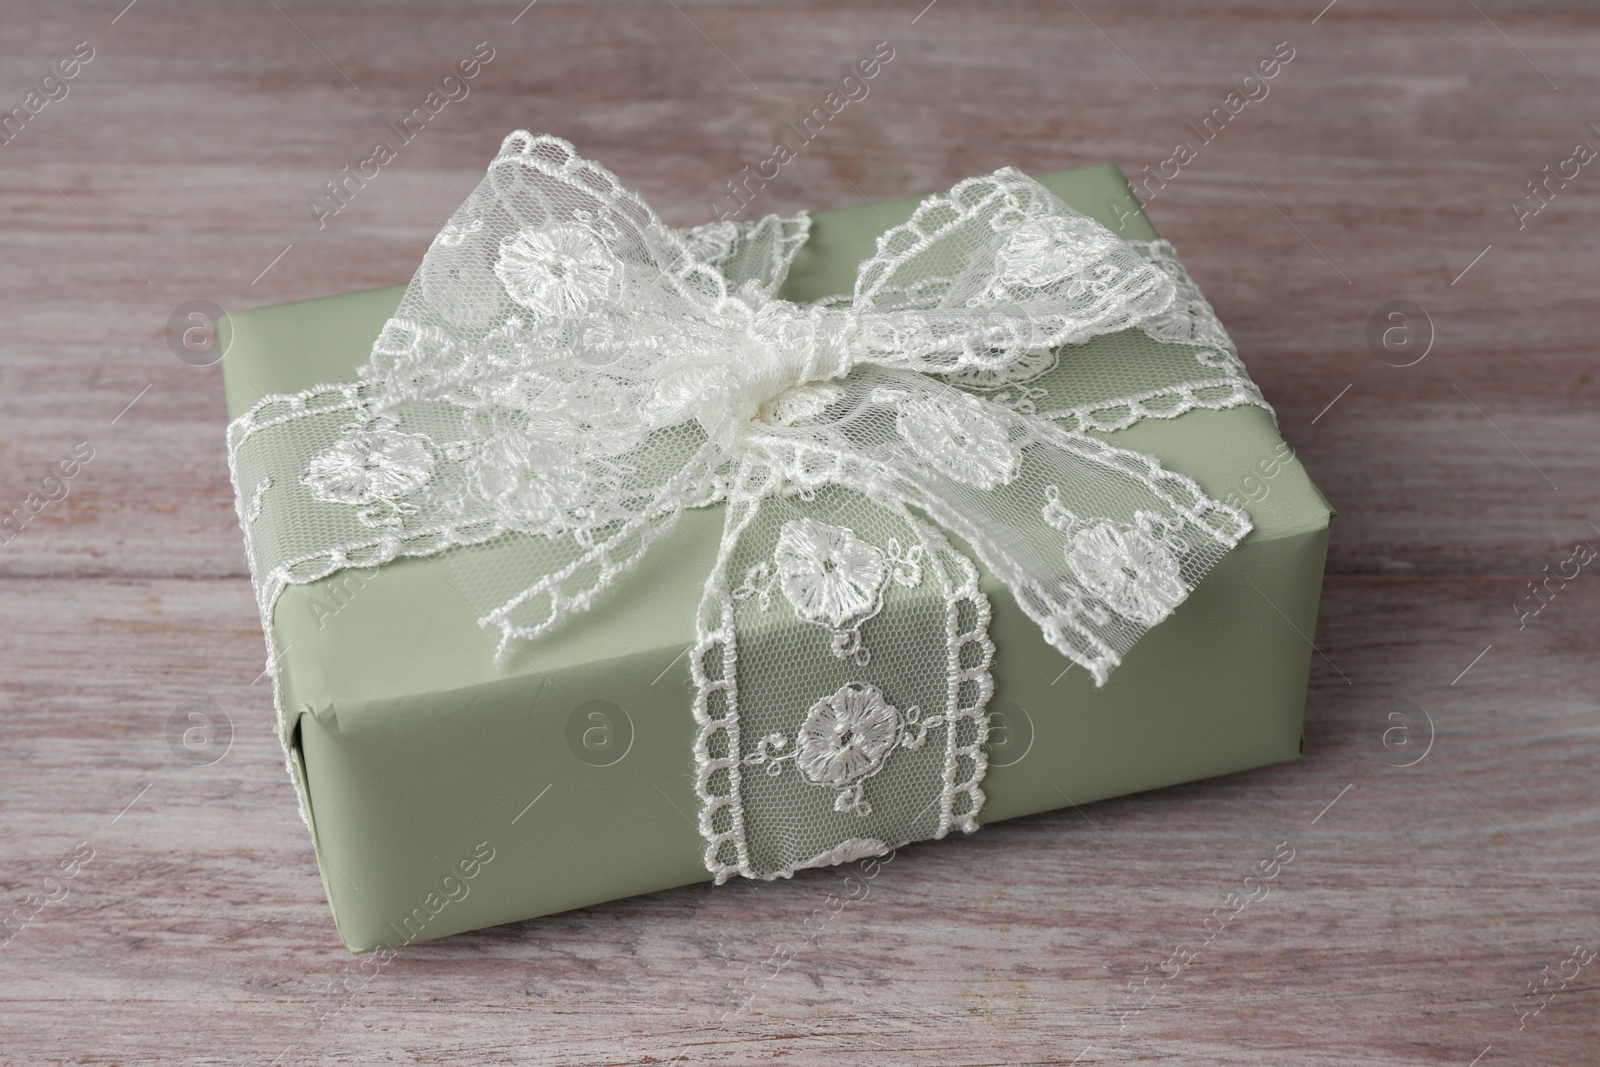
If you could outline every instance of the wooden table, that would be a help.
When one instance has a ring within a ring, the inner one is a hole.
[[[87,40],[94,56],[0,148],[0,511],[18,507],[75,447],[92,458],[1,549],[0,882],[15,934],[0,950],[0,1059],[10,1063],[1099,1064],[1598,1064],[1600,941],[1600,727],[1595,669],[1600,592],[1589,566],[1528,617],[1528,586],[1600,538],[1594,348],[1600,173],[1568,162],[1576,144],[1600,145],[1600,18],[1591,7],[1496,0],[1070,3],[710,3],[236,4],[102,1],[8,8],[0,22],[0,109],[19,107],[52,65]],[[221,372],[173,357],[167,318],[190,299],[238,308],[403,281],[508,130],[560,133],[642,190],[673,224],[706,220],[726,181],[768,156],[780,125],[806,115],[881,40],[895,51],[878,76],[761,194],[754,211],[827,208],[940,187],[1007,163],[1040,172],[1112,159],[1137,178],[1188,140],[1198,151],[1150,200],[1149,211],[1215,304],[1306,466],[1337,508],[1302,762],[994,826],[959,845],[907,849],[814,939],[801,924],[844,876],[812,871],[784,885],[699,886],[410,947],[382,967],[350,958],[337,940],[279,753],[224,459]],[[486,40],[494,59],[321,227],[309,204]],[[1296,851],[1275,888],[1173,975],[1173,954],[1280,841]],[[175,756],[173,717],[193,699],[220,705],[232,732],[225,759],[194,767]],[[1282,41],[1294,56],[1209,143],[1192,130]],[[1381,344],[1386,301],[1410,301],[1411,346]],[[1535,201],[1524,184],[1564,170]]]

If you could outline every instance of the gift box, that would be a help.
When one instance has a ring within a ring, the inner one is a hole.
[[[505,649],[449,557],[427,556],[347,565],[320,579],[289,585],[270,603],[268,626],[285,744],[339,934],[354,953],[398,945],[711,879],[694,750],[703,733],[695,709],[697,616],[706,576],[716,564],[727,504],[692,508],[628,575],[552,633]],[[1273,416],[1248,382],[1167,389],[1158,367],[1174,347],[1130,329],[1072,346],[1095,359],[1063,359],[1028,382],[990,395],[1020,411],[1040,412],[1190,478],[1210,497],[1245,509],[1253,527],[1161,622],[1140,638],[1107,681],[1061,656],[1003,583],[980,565],[976,580],[993,613],[987,631],[994,645],[982,806],[971,826],[1291,760],[1302,751],[1302,714],[1331,511],[1279,434]],[[269,398],[353,381],[406,291],[398,286],[228,314],[221,331],[228,408],[236,419]],[[913,216],[916,197],[817,214],[778,295],[800,303],[847,291],[881,233]],[[1040,177],[1046,189],[1127,241],[1157,240],[1121,172],[1104,164]],[[1137,402],[1067,414],[1087,372],[1122,374]],[[241,449],[234,472],[246,529],[261,517],[267,482]],[[904,603],[893,600],[868,627],[891,628]],[[761,655],[761,633],[740,634],[746,660]],[[875,851],[846,841],[831,857],[842,861]]]

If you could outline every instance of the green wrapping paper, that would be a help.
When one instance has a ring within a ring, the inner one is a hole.
[[[709,879],[697,822],[689,660],[702,585],[715,560],[723,518],[722,507],[694,509],[630,576],[548,637],[521,644],[503,669],[493,665],[498,636],[484,629],[441,558],[402,559],[369,570],[351,569],[283,592],[272,615],[282,700],[290,721],[290,760],[306,802],[324,883],[340,934],[352,952],[402,944]],[[1143,636],[1104,688],[1048,646],[1002,584],[979,573],[994,614],[989,633],[997,646],[984,823],[1292,759],[1300,752],[1302,714],[1330,510],[1261,408],[1240,406],[1143,420],[1101,438],[1153,455],[1216,498],[1246,508],[1255,527],[1168,619]],[[405,289],[394,287],[231,314],[226,321],[224,370],[230,414],[236,418],[263,396],[353,379]],[[885,229],[911,216],[917,197],[818,215],[780,296],[799,302],[850,289],[855,269]],[[1127,239],[1155,238],[1118,169],[1105,164],[1040,178],[1053,193]],[[1068,370],[1059,367],[1033,384],[1047,389]]]

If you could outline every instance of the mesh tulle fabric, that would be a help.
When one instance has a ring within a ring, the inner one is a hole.
[[[407,555],[442,555],[455,585],[501,635],[501,658],[592,604],[692,507],[725,506],[727,518],[717,564],[707,579],[694,658],[697,774],[709,871],[768,878],[978,826],[993,648],[975,562],[1003,581],[1051,645],[1102,683],[1141,634],[1164,619],[1250,526],[1244,513],[1206,498],[1192,481],[1094,436],[1147,418],[1262,401],[1215,317],[1165,242],[1125,243],[1014,169],[963,182],[881,237],[852,293],[804,307],[774,297],[810,228],[805,215],[671,230],[609,173],[555,138],[511,135],[485,177],[434,242],[358,380],[264,400],[230,428],[230,457],[269,647],[271,607],[282,586]]]

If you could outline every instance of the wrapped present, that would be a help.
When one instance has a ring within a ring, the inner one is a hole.
[[[1210,307],[1109,164],[1032,179],[1010,168],[963,182],[948,193],[826,213],[669,229],[612,175],[557,139],[516,133],[430,248],[410,285],[234,313],[224,322],[230,460],[286,750],[339,932],[352,951],[372,950],[704,880],[779,878],[1016,816],[1293,759],[1300,752],[1302,714],[1330,510],[1293,456]]]

